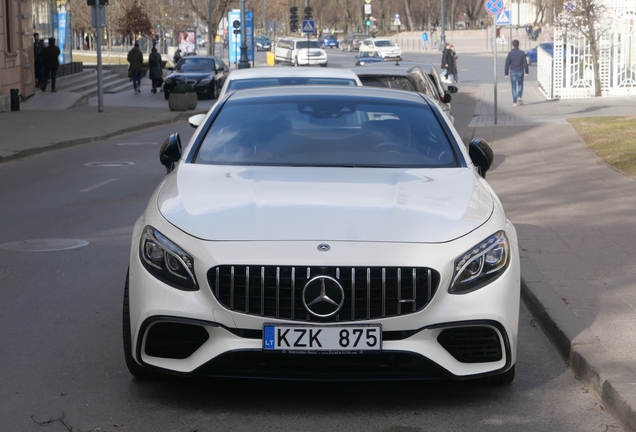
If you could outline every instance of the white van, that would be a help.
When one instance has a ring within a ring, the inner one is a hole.
[[[294,66],[311,65],[319,65],[323,67],[327,67],[327,54],[320,46],[319,40],[310,40],[299,38],[283,38],[278,40],[274,51],[275,55],[275,63],[289,63]]]

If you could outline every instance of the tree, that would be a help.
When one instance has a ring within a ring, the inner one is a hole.
[[[139,4],[135,0],[131,7],[125,10],[123,15],[118,22],[118,29],[122,34],[127,36],[132,35],[134,40],[137,40],[137,36],[146,35],[150,34],[152,27],[150,20],[147,14]]]
[[[559,15],[558,24],[561,29],[567,32],[569,37],[583,37],[590,44],[590,52],[592,59],[593,82],[594,88],[594,96],[601,97],[601,86],[599,62],[599,41],[602,35],[609,29],[609,25],[604,25],[604,19],[607,15],[607,9],[602,0],[579,0],[575,2],[568,2],[564,12]],[[563,47],[566,56],[570,55],[567,41]]]

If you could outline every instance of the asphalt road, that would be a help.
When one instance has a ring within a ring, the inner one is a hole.
[[[75,239],[89,242],[85,247],[47,252],[0,251],[0,431],[170,431],[181,432],[229,430],[389,431],[393,432],[438,431],[621,431],[619,424],[601,407],[596,397],[576,378],[522,305],[516,378],[512,385],[500,387],[483,382],[313,383],[195,379],[174,379],[150,381],[134,380],[125,367],[121,337],[121,308],[132,226],[145,207],[149,195],[166,174],[158,159],[159,144],[172,132],[181,132],[184,142],[194,131],[184,122],[119,137],[115,139],[52,152],[0,165],[0,227],[0,245],[31,239]],[[334,52],[329,61],[333,66],[353,60],[354,54]],[[55,421],[45,427],[39,423],[63,417],[65,424]],[[471,110],[460,110],[463,124]]]

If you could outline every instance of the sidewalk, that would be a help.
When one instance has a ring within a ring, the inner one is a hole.
[[[461,88],[453,103],[458,129],[466,142],[475,137],[486,138],[495,150],[495,161],[488,178],[518,231],[522,258],[522,294],[527,305],[575,373],[598,393],[603,403],[630,431],[636,431],[636,270],[636,180],[624,175],[599,161],[585,145],[565,119],[577,116],[636,115],[634,99],[584,99],[545,101],[534,85],[527,85],[524,94],[524,106],[512,107],[509,83],[499,81],[497,90],[498,116],[494,125],[494,89],[492,84]],[[88,106],[69,110],[61,109],[64,96],[61,92],[22,103],[21,111],[0,113],[0,128],[4,138],[0,143],[0,162],[26,156],[50,149],[105,139],[117,134],[186,118],[198,112],[205,112],[215,101],[199,101],[198,110],[179,114],[169,111],[162,94],[151,94],[148,81],[144,79],[141,94],[123,93],[104,96],[104,113],[98,113],[95,98]]]

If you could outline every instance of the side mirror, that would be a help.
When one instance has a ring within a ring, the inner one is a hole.
[[[178,133],[175,133],[170,136],[162,145],[160,149],[160,163],[166,167],[167,173],[169,173],[174,169],[174,165],[181,159],[182,149],[180,137]]]
[[[478,138],[473,138],[469,144],[469,154],[473,162],[477,167],[481,176],[485,178],[487,172],[491,166],[494,159],[494,154],[492,149],[484,139]]]
[[[191,127],[196,128],[201,124],[206,115],[207,114],[198,114],[193,116],[189,117],[188,121],[191,126]]]
[[[454,86],[448,86],[447,89],[449,92],[453,94],[458,92],[458,87]]]
[[[449,92],[445,90],[444,93],[444,95],[442,99],[442,102],[449,104],[452,100],[452,96]]]

